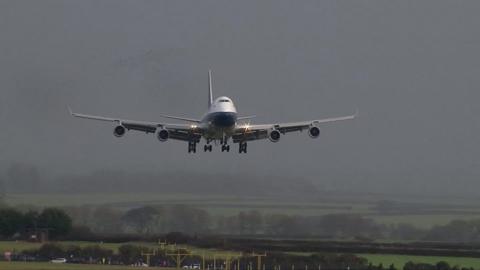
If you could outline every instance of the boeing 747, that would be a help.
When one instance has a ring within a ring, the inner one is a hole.
[[[236,108],[233,102],[230,98],[224,96],[214,99],[212,89],[212,75],[210,70],[208,76],[208,112],[200,119],[196,119],[165,115],[159,115],[162,117],[187,122],[187,124],[172,124],[160,122],[152,122],[136,121],[99,116],[75,113],[70,110],[71,115],[80,118],[111,122],[115,124],[113,134],[117,137],[121,137],[125,135],[127,131],[132,130],[156,134],[157,139],[162,142],[170,140],[176,140],[188,142],[188,153],[196,153],[197,147],[203,137],[205,141],[204,152],[212,152],[212,143],[216,145],[221,145],[221,152],[230,152],[230,147],[229,142],[239,143],[239,153],[247,153],[247,142],[257,140],[268,139],[272,142],[278,142],[282,136],[287,133],[308,130],[308,135],[312,138],[317,138],[321,135],[319,125],[334,122],[354,119],[357,114],[353,115],[298,122],[284,123],[278,123],[254,125],[247,122],[255,116],[242,117],[238,115]]]

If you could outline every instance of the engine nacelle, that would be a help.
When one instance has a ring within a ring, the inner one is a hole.
[[[314,126],[313,126],[309,128],[308,133],[311,138],[318,138],[320,135],[320,129],[318,127]]]
[[[269,132],[268,136],[271,142],[278,142],[280,139],[281,135],[280,131],[279,131],[275,129],[274,129]]]
[[[126,132],[126,128],[124,126],[120,125],[114,128],[114,132],[113,133],[115,137],[120,137],[124,136]]]
[[[157,132],[157,139],[162,142],[164,142],[168,140],[169,138],[169,131],[165,129],[162,129]]]

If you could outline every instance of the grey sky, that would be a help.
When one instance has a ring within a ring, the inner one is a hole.
[[[474,191],[480,187],[480,150],[478,146],[480,85],[480,1],[163,1],[2,1],[0,5],[0,121],[3,127],[0,133],[0,160],[3,167],[18,161],[34,164],[51,173],[86,172],[102,169],[164,172],[180,170],[191,172],[253,173],[308,178],[324,187],[387,192],[422,191],[477,195]],[[323,126],[320,140],[311,140],[306,133],[285,136],[277,145],[266,141],[251,143],[248,155],[213,153],[188,155],[186,143],[170,142],[161,144],[153,136],[132,132],[122,139],[113,138],[111,125],[69,118],[66,109],[67,104],[81,112],[141,120],[162,121],[156,114],[165,113],[197,117],[206,111],[208,67],[214,70],[214,94],[232,96],[241,114],[258,116],[255,122],[294,121],[348,114],[360,109],[360,118],[356,121]]]

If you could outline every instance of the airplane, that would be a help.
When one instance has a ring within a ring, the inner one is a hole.
[[[188,153],[196,153],[198,145],[203,137],[207,143],[204,146],[204,152],[212,152],[212,141],[216,145],[221,145],[221,152],[229,152],[230,148],[229,141],[239,144],[239,153],[247,153],[247,142],[257,140],[268,139],[273,143],[279,142],[281,136],[287,133],[308,130],[308,135],[312,138],[318,138],[320,134],[319,124],[355,119],[359,111],[353,115],[298,122],[251,125],[248,121],[256,116],[238,116],[237,110],[232,100],[226,96],[222,96],[214,99],[212,88],[212,73],[209,69],[208,76],[208,112],[200,119],[196,119],[176,116],[164,115],[159,116],[163,118],[178,120],[187,122],[188,124],[136,121],[77,113],[73,112],[69,107],[70,114],[75,117],[116,123],[113,133],[115,137],[123,137],[127,131],[132,130],[156,134],[157,139],[161,142],[165,142],[169,140],[175,140],[188,142]]]

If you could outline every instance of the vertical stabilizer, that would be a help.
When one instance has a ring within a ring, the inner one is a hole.
[[[212,105],[213,101],[212,83],[212,73],[210,69],[208,72],[208,79],[209,95],[208,106],[210,107]]]

